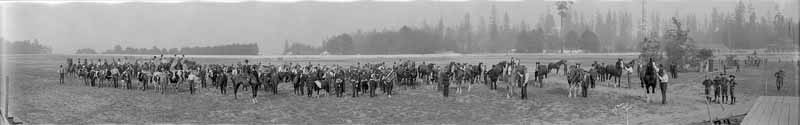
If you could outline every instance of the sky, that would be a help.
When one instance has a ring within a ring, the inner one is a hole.
[[[449,2],[416,1],[410,2],[317,2],[271,3],[254,2],[232,3],[193,2],[187,3],[127,3],[115,4],[93,3],[67,3],[55,4],[33,3],[2,3],[0,11],[0,33],[5,40],[28,40],[37,39],[42,43],[53,47],[55,53],[67,54],[81,48],[92,48],[102,51],[111,48],[115,45],[130,46],[138,48],[165,47],[205,46],[236,43],[258,43],[262,55],[273,55],[282,52],[284,41],[297,42],[318,45],[325,39],[343,33],[352,33],[360,30],[365,31],[395,29],[404,25],[435,24],[440,18],[449,26],[456,25],[463,20],[464,15],[469,12],[473,26],[479,24],[478,17],[489,18],[491,5],[495,5],[500,16],[506,12],[510,15],[512,24],[518,24],[523,20],[528,24],[535,24],[542,15],[555,12],[552,2],[541,0],[529,0],[520,2],[495,2],[483,1]],[[710,14],[712,8],[717,8],[723,11],[732,11],[737,0],[659,0],[647,2],[648,11],[658,12],[665,15],[696,13],[702,23],[704,15]],[[630,11],[635,18],[641,16],[641,2],[637,0],[578,0],[574,6],[575,10],[589,15],[610,10]],[[759,16],[774,13],[778,7],[788,16],[797,21],[798,1],[751,0]]]

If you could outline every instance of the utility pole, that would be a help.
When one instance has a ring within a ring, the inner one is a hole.
[[[646,17],[646,0],[642,0],[642,6],[641,4],[642,9],[642,13],[641,20],[640,29],[642,34],[641,34],[643,38],[646,38],[648,33],[647,30],[647,26],[646,22],[647,24]]]

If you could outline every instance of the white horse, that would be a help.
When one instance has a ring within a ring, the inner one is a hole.
[[[152,78],[154,83],[154,87],[155,85],[159,91],[160,90],[162,94],[165,94],[166,89],[168,84],[167,84],[169,79],[168,79],[169,77],[167,73],[159,71],[155,71],[157,72],[153,72],[153,74]]]

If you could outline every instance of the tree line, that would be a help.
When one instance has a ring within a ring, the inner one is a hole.
[[[634,21],[633,15],[627,10],[615,10],[599,11],[594,14],[586,14],[575,11],[569,2],[556,2],[557,14],[541,14],[536,24],[529,24],[524,20],[513,20],[507,13],[499,14],[493,4],[487,17],[480,15],[476,17],[466,12],[457,24],[445,24],[441,17],[434,26],[425,21],[421,24],[411,25],[405,25],[394,28],[366,30],[339,34],[322,41],[321,45],[315,45],[299,43],[286,43],[284,49],[287,54],[319,54],[325,52],[332,54],[424,54],[446,52],[469,53],[499,53],[512,52],[525,53],[558,52],[563,49],[570,50],[582,50],[586,52],[634,52],[639,51],[643,40],[648,37],[652,40],[664,39],[674,27],[665,24],[673,24],[673,19],[682,23],[682,30],[687,30],[686,35],[694,37],[692,44],[701,43],[720,45],[733,49],[747,49],[792,46],[796,46],[800,38],[798,31],[800,24],[779,13],[758,16],[753,8],[741,1],[731,12],[724,12],[715,8],[705,22],[694,14],[677,15],[665,18],[658,12],[647,13],[646,22]]]
[[[39,43],[39,40],[35,39],[33,41],[29,40],[13,41],[13,42],[0,38],[0,48],[4,47],[8,48],[7,53],[10,54],[51,54],[52,52],[52,48],[48,46]]]
[[[629,33],[633,26],[631,14],[623,11],[609,11],[604,14],[598,14],[598,21],[591,22],[589,18],[582,16],[569,16],[567,15],[580,15],[573,11],[565,11],[561,22],[565,26],[557,26],[554,20],[561,15],[544,14],[537,24],[530,24],[522,20],[513,21],[506,11],[500,17],[496,8],[492,5],[490,17],[481,16],[475,17],[469,13],[464,14],[459,23],[449,25],[444,23],[444,19],[440,18],[435,25],[430,25],[427,21],[417,25],[404,25],[397,28],[391,28],[380,30],[374,29],[370,31],[359,30],[355,32],[339,34],[322,41],[321,46],[299,43],[285,43],[284,54],[314,55],[326,52],[330,54],[425,54],[449,52],[466,53],[499,53],[512,52],[526,53],[559,52],[561,48],[575,50],[583,50],[587,52],[627,52],[636,50],[634,34]],[[599,34],[595,31],[604,31]],[[478,24],[474,23],[477,18]]]
[[[105,51],[100,54],[131,54],[154,55],[165,54],[198,55],[258,55],[259,51],[258,45],[255,43],[245,44],[233,43],[235,44],[230,44],[211,46],[181,47],[183,48],[159,48],[155,46],[151,48],[136,48],[128,46],[123,48],[121,45],[116,45],[111,49]],[[93,54],[97,53],[94,49],[87,48],[76,50],[76,54]]]
[[[786,46],[797,46],[797,41],[800,41],[800,33],[798,32],[800,25],[799,23],[786,16],[776,7],[775,13],[768,15],[757,15],[751,4],[747,4],[740,0],[736,7],[728,13],[723,10],[719,10],[715,8],[712,10],[711,19],[705,32],[707,36],[705,40],[724,45],[729,48],[742,49],[768,48]],[[768,10],[760,10],[763,11],[770,11]]]

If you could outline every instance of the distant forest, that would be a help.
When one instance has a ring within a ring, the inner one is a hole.
[[[0,48],[5,47],[7,47],[9,50],[5,52],[7,52],[10,54],[50,54],[52,53],[52,49],[51,47],[40,44],[38,40],[32,40],[34,41],[27,40],[17,41],[11,42],[3,40],[5,39],[0,38]]]
[[[172,54],[199,55],[258,55],[259,51],[257,43],[246,44],[242,44],[234,43],[236,44],[231,44],[212,46],[193,47],[173,48],[159,48],[155,46],[151,48],[143,48],[123,47],[119,45],[115,45],[113,49],[107,50],[101,53],[104,54],[136,54],[155,55],[164,54],[168,55]],[[96,53],[93,49],[80,49],[75,52],[81,54],[91,54]]]
[[[704,48],[711,46],[717,48],[741,49],[782,48],[787,49],[796,48],[800,37],[799,29],[800,23],[786,17],[779,12],[772,15],[756,15],[755,10],[741,0],[733,10],[721,10],[714,8],[710,18],[705,20],[700,19],[694,14],[667,16],[657,13],[647,14],[646,23],[642,24],[642,20],[633,20],[632,14],[625,10],[609,10],[605,12],[600,11],[595,14],[579,13],[571,10],[571,3],[558,2],[554,5],[558,14],[551,14],[541,15],[536,24],[530,24],[523,20],[512,21],[507,13],[499,15],[496,8],[492,6],[488,17],[480,16],[476,18],[468,12],[464,15],[459,24],[444,24],[444,19],[438,19],[434,26],[424,22],[416,26],[406,25],[392,29],[364,31],[360,30],[352,33],[343,33],[324,40],[319,46],[299,43],[292,43],[286,42],[284,49],[285,54],[301,55],[334,54],[425,54],[445,52],[470,53],[503,53],[507,52],[526,53],[558,52],[562,50],[581,50],[585,52],[638,52],[645,38],[654,39],[658,41],[666,41],[673,17],[684,24],[683,29],[687,30],[687,34],[693,38],[690,42]],[[667,44],[662,42],[658,44]]]

